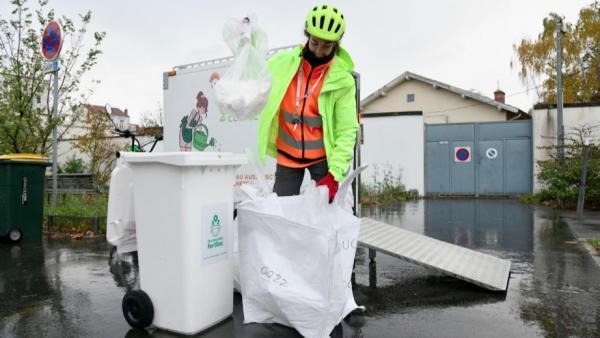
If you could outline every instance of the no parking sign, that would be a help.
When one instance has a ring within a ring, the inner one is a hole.
[[[45,28],[42,36],[41,43],[41,48],[42,54],[47,61],[51,61],[55,60],[58,56],[60,52],[62,45],[62,38],[61,29],[59,25],[56,21],[51,21]]]
[[[46,61],[43,66],[43,70],[44,74],[56,72],[60,69],[59,68],[58,57],[62,47],[62,35],[60,25],[55,21],[51,21],[44,30],[41,41],[41,51],[43,56]]]
[[[463,146],[461,147],[455,147],[455,162],[464,163],[471,162],[471,147],[467,146]]]

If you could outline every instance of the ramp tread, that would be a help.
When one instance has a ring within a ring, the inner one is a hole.
[[[359,244],[367,247],[430,269],[444,273],[491,290],[500,291],[506,291],[508,284],[511,262],[507,260],[432,238],[394,226],[363,217],[361,221],[361,228],[359,236]]]

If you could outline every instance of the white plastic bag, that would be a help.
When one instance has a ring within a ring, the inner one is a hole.
[[[341,205],[352,180],[365,167],[361,167],[344,182],[335,201],[329,205],[327,188],[312,185],[306,188],[302,195],[285,197],[270,196],[241,203],[238,207],[238,228],[240,280],[244,309],[245,323],[277,323],[293,327],[306,337],[327,337],[335,326],[348,314],[358,307],[354,300],[350,282],[361,221]]]
[[[214,83],[214,91],[217,105],[222,113],[241,120],[254,118],[262,111],[268,99],[271,86],[271,77],[266,64],[266,56],[268,51],[266,34],[257,26],[255,15],[242,18],[231,18],[225,24],[223,30],[223,37],[234,54],[234,61],[223,77]]]
[[[120,254],[135,251],[137,251],[137,245],[133,199],[133,179],[132,172],[128,165],[123,159],[119,158],[111,174],[107,215],[107,228],[106,235],[107,241],[113,245],[117,246],[117,252]]]

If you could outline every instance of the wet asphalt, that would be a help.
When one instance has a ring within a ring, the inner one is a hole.
[[[333,330],[331,337],[600,337],[600,268],[581,246],[577,245],[568,227],[552,209],[525,205],[512,200],[422,200],[389,207],[363,208],[363,215],[435,238],[511,260],[512,268],[508,291],[504,293],[492,292],[383,254],[376,255],[374,264],[370,263],[368,250],[359,247],[357,254],[354,292],[357,303],[367,307],[365,316],[351,316]],[[132,330],[123,318],[120,304],[124,293],[137,285],[137,264],[135,256],[111,254],[111,247],[102,238],[94,240],[72,241],[44,239],[40,242],[24,242],[18,245],[0,243],[0,337],[175,337],[179,335],[159,330]],[[301,337],[295,330],[279,325],[243,324],[243,310],[240,296],[235,294],[235,309],[232,318],[197,336],[202,337]]]

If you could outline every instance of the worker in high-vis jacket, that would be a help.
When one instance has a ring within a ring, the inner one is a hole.
[[[260,159],[264,163],[267,154],[278,159],[275,175],[274,192],[279,196],[298,195],[307,168],[316,184],[328,186],[330,203],[334,199],[339,183],[344,177],[349,169],[353,155],[358,125],[355,94],[355,82],[351,73],[354,67],[351,57],[339,44],[345,30],[345,18],[339,9],[326,5],[320,5],[311,9],[306,19],[304,32],[308,40],[305,45],[279,52],[268,61],[268,66],[272,76],[272,86],[268,102],[261,114],[258,135],[258,148]]]

